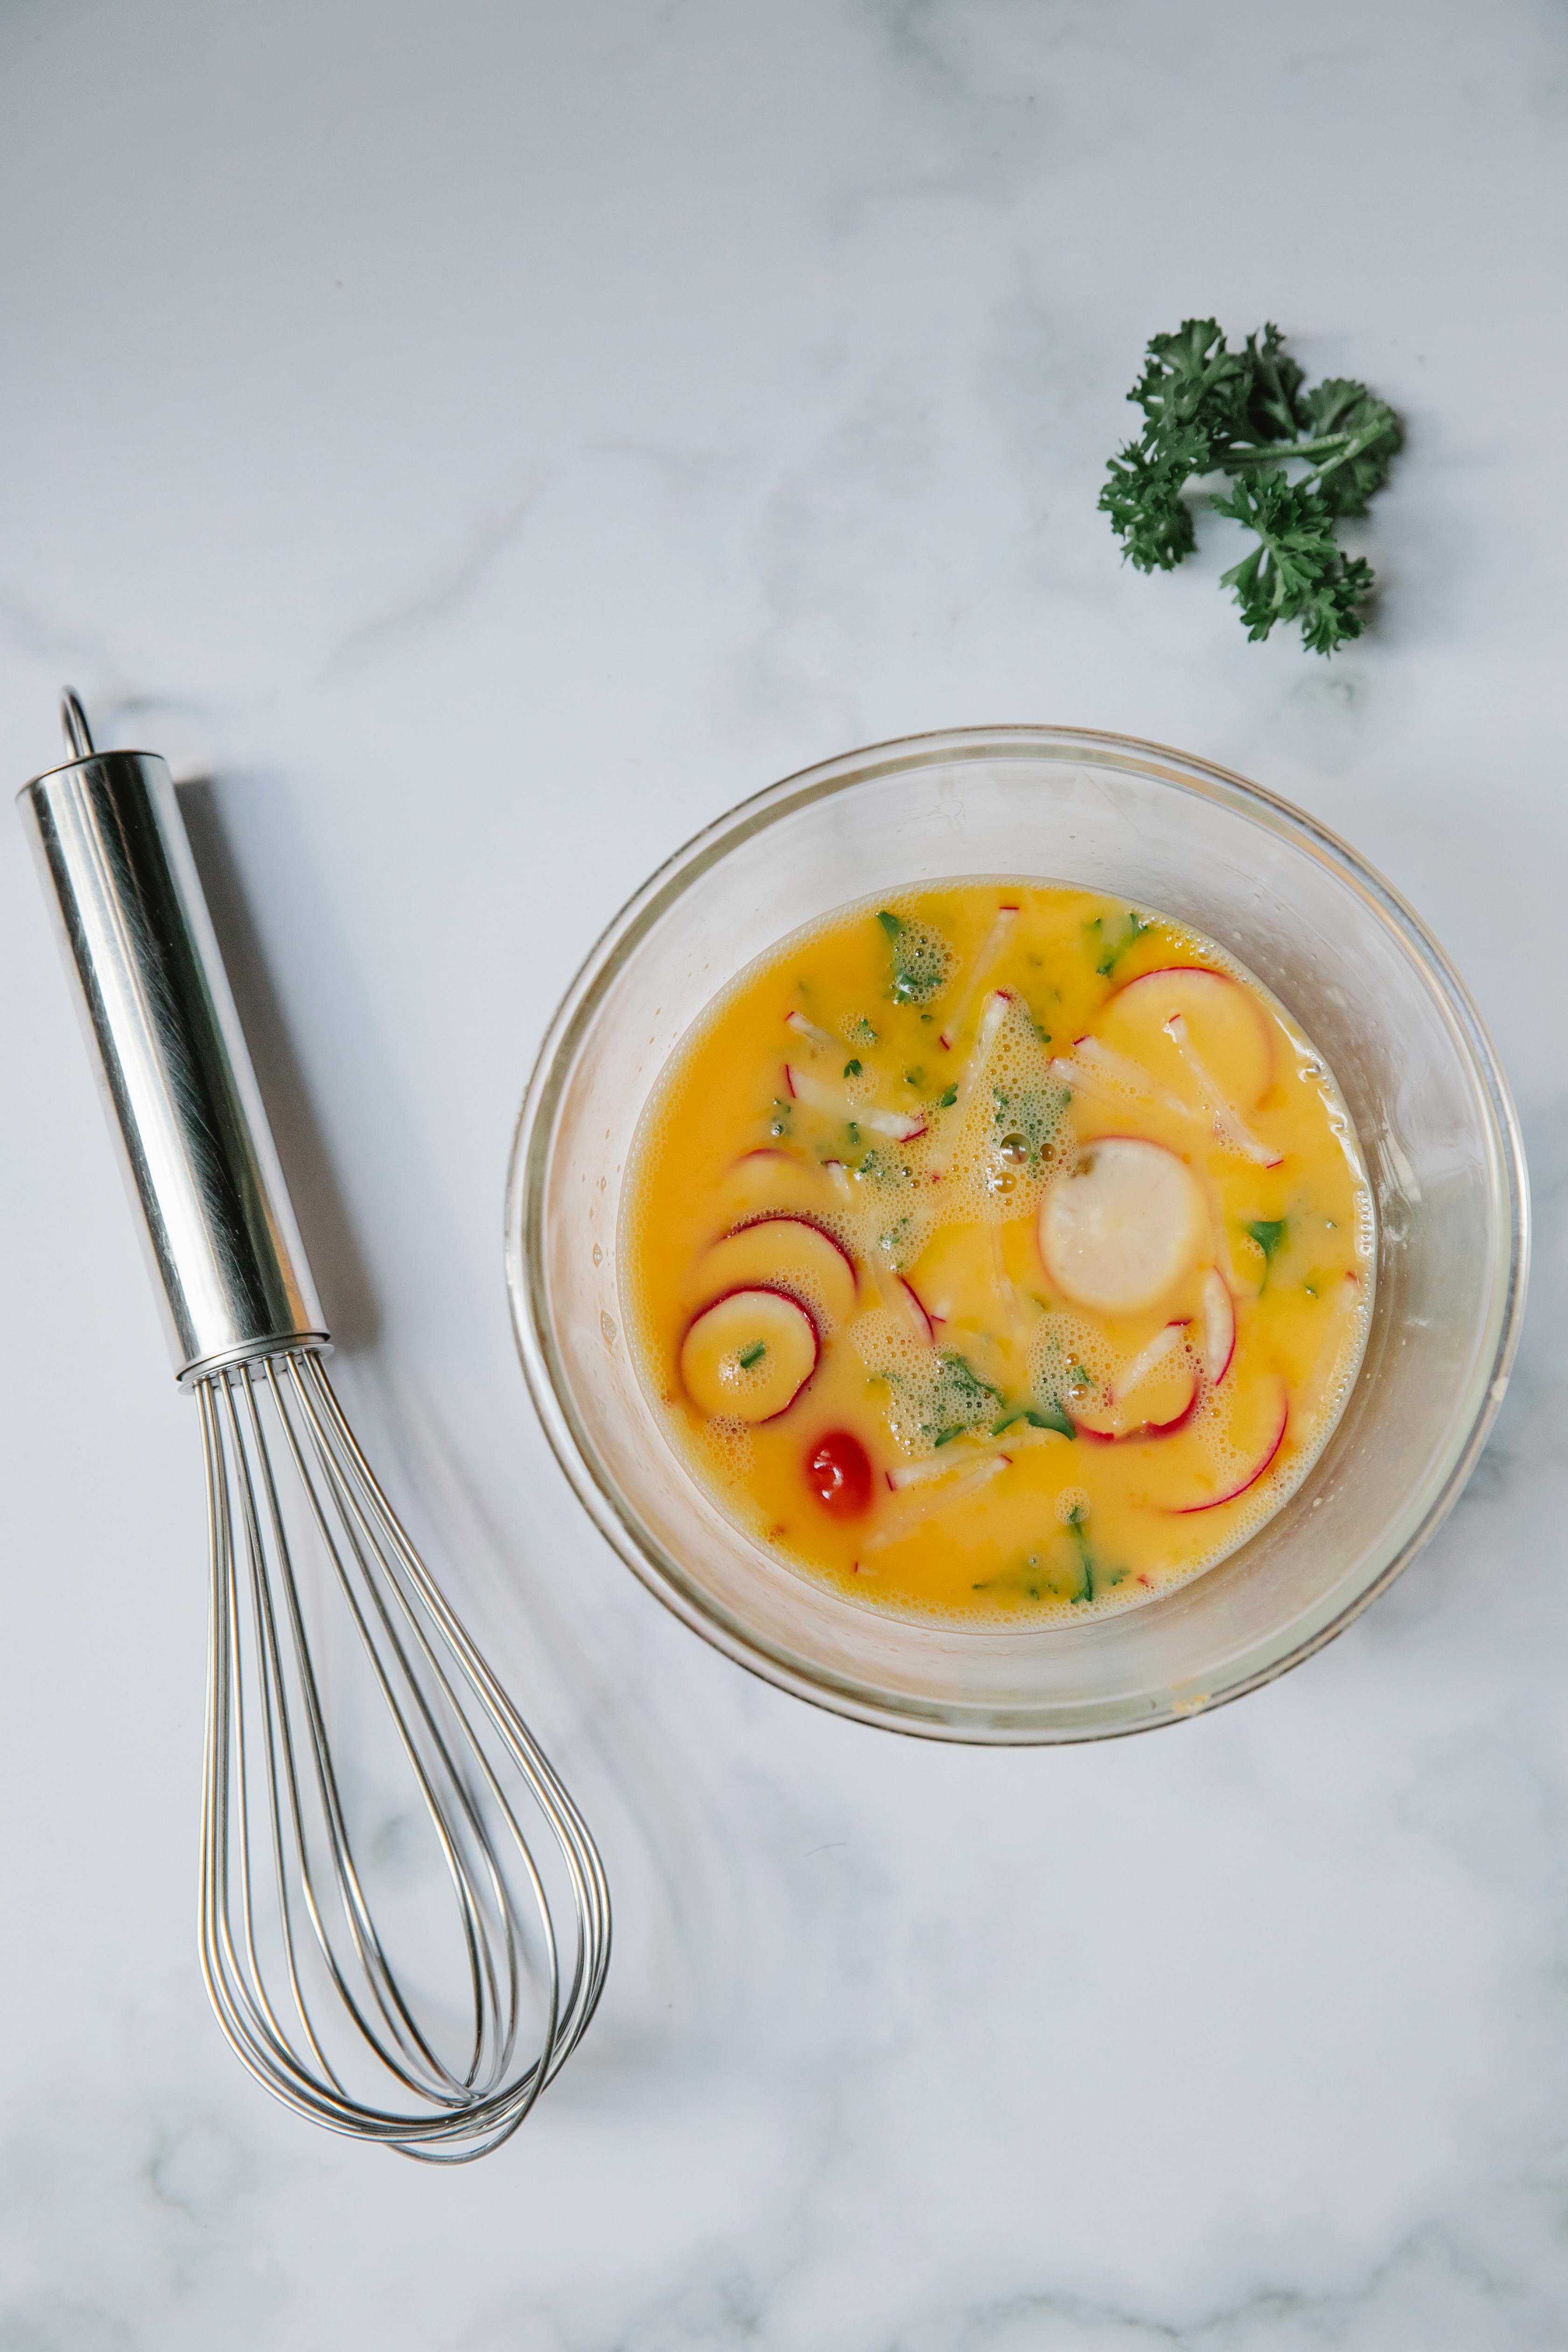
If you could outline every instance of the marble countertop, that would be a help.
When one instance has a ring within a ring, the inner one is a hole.
[[[617,1953],[592,2034],[518,2140],[480,2168],[437,2178],[295,2123],[241,2076],[207,2012],[194,1944],[205,1541],[195,1413],[176,1394],[22,835],[0,824],[4,1499],[0,2344],[28,2352],[1474,2352],[1568,2343],[1568,1757],[1564,1397],[1563,781],[1568,19],[1535,0],[1259,9],[1234,0],[593,0],[569,6],[17,3],[1,16],[0,746],[15,783],[56,760],[58,683],[82,689],[108,741],[152,743],[206,787],[207,859],[354,1407],[375,1428],[398,1496],[444,1527],[470,1615],[601,1833],[616,1889]],[[1026,718],[1143,733],[1242,769],[1344,831],[1434,925],[1489,1020],[1527,1121],[1540,1227],[1533,1303],[1514,1390],[1468,1495],[1419,1564],[1327,1654],[1237,1706],[1149,1738],[1054,1754],[927,1748],[826,1717],[744,1676],[667,1617],[593,1535],[544,1448],[515,1366],[501,1279],[499,1206],[510,1125],[540,1033],[588,942],[648,869],[704,821],[782,773],[858,743],[927,728]],[[1363,374],[1405,414],[1410,443],[1370,531],[1386,595],[1373,632],[1331,664],[1286,639],[1250,648],[1216,587],[1226,526],[1173,579],[1127,571],[1093,500],[1146,334],[1211,310],[1237,335],[1274,317],[1312,371]]]

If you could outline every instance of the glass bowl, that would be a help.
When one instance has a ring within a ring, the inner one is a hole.
[[[1150,742],[1064,729],[1019,726],[928,735],[866,749],[789,778],[745,803],[689,843],[630,901],[590,953],[549,1029],[521,1109],[509,1178],[505,1242],[511,1309],[527,1382],[555,1452],[592,1518],[630,1567],[680,1618],[732,1658],[787,1690],[868,1723],[925,1736],[1001,1745],[1067,1741],[1150,1728],[1243,1694],[1323,1645],[1410,1561],[1452,1506],[1501,1400],[1517,1338],[1527,1265],[1527,1181],[1514,1110],[1490,1045],[1461,982],[1417,917],[1345,845],[1300,811],[1237,776]],[[616,1272],[623,1173],[644,1103],[689,1026],[734,973],[781,937],[848,902],[961,876],[1016,876],[1077,883],[1159,908],[1225,943],[1273,991],[1330,1061],[1357,1126],[1376,1194],[1380,1231],[1374,1312],[1363,1366],[1338,1427],[1307,1478],[1279,1514],[1231,1556],[1173,1592],[1104,1620],[1014,1632],[922,1625],[861,1607],[784,1566],[726,1519],[684,1470],[642,1391],[628,1352]]]

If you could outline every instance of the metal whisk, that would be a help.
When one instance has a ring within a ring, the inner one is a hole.
[[[149,753],[95,751],[79,701],[68,689],[61,709],[70,761],[28,783],[20,795],[52,893],[157,1275],[178,1382],[198,1400],[205,1454],[211,1551],[211,1616],[200,1905],[202,1965],[218,2021],[242,2063],[288,2106],[328,2127],[429,2162],[470,2161],[510,2136],[574,2047],[595,2008],[609,1956],[609,1901],[601,1858],[573,1800],[444,1598],[382,1491],[343,1415],[321,1362],[329,1341],[166,767]],[[329,1691],[352,1728],[336,1759],[327,1731]],[[574,1933],[563,1953],[556,1922],[570,1907]]]

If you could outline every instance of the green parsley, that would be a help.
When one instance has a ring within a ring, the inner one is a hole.
[[[758,1341],[742,1352],[737,1360],[741,1370],[751,1370],[763,1360],[766,1352],[766,1342]]]
[[[1025,1408],[1000,1420],[994,1424],[992,1434],[999,1437],[1021,1423],[1030,1427],[1052,1431],[1070,1440],[1076,1438],[1076,1426],[1058,1404],[1052,1403],[1047,1409]]]
[[[1375,578],[1366,561],[1343,555],[1335,534],[1341,519],[1364,515],[1404,441],[1394,409],[1359,383],[1336,377],[1307,388],[1303,369],[1283,352],[1283,337],[1272,323],[1247,338],[1245,351],[1230,351],[1215,320],[1185,320],[1177,332],[1150,339],[1143,373],[1128,396],[1146,418],[1142,435],[1110,460],[1098,505],[1123,542],[1124,557],[1141,570],[1172,569],[1196,549],[1194,512],[1182,493],[1195,478],[1220,471],[1233,478],[1229,497],[1212,496],[1211,507],[1254,533],[1258,545],[1221,578],[1234,593],[1250,642],[1266,638],[1278,622],[1300,621],[1306,646],[1325,656],[1361,634]]]
[[[939,993],[946,979],[951,958],[947,945],[937,934],[920,925],[912,924],[889,910],[881,909],[875,918],[888,937],[891,964],[891,996],[894,1002],[923,1005]]]
[[[1280,1219],[1246,1222],[1243,1229],[1262,1252],[1265,1262],[1264,1281],[1266,1285],[1274,1256],[1285,1243],[1288,1232],[1288,1220]]]

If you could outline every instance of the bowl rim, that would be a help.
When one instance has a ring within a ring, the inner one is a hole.
[[[1503,1400],[1519,1343],[1530,1262],[1531,1214],[1527,1166],[1518,1115],[1487,1026],[1451,960],[1406,899],[1338,834],[1296,804],[1234,771],[1157,741],[1113,731],[1033,722],[931,730],[872,743],[795,772],[733,805],[676,848],[605,926],[573,977],[542,1039],[514,1129],[504,1197],[504,1265],[512,1326],[524,1379],[552,1451],[587,1514],[621,1559],[676,1617],[740,1666],[814,1706],[876,1728],[970,1746],[1058,1746],[1132,1736],[1210,1712],[1267,1685],[1324,1648],[1402,1574],[1447,1517],[1473,1470]],[[1173,1702],[1131,1722],[1057,1727],[958,1720],[888,1703],[848,1678],[805,1671],[690,1593],[639,1530],[608,1478],[602,1478],[552,1366],[552,1339],[534,1304],[544,1286],[535,1283],[529,1181],[599,995],[633,944],[691,884],[742,841],[796,809],[897,769],[1037,751],[1048,746],[1060,755],[1113,753],[1158,766],[1163,780],[1199,793],[1291,836],[1370,899],[1427,976],[1467,1046],[1492,1120],[1509,1214],[1509,1261],[1496,1344],[1477,1411],[1440,1486],[1392,1559],[1337,1614],[1259,1666],[1191,1704]]]

